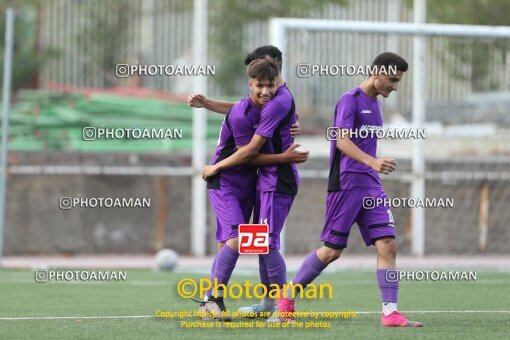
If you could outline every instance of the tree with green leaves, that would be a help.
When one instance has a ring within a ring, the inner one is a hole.
[[[38,75],[41,68],[51,59],[58,57],[59,53],[56,49],[49,47],[43,50],[37,50],[37,22],[38,8],[40,1],[27,1],[23,2],[17,1],[11,1],[9,2],[3,2],[0,7],[0,80],[3,76],[3,67],[5,47],[5,28],[6,20],[5,10],[10,7],[16,10],[14,33],[12,84],[14,92],[18,89],[26,87],[33,87],[37,85]]]
[[[448,39],[447,47],[454,58],[442,58],[451,76],[459,79],[470,80],[473,91],[486,91],[495,90],[502,87],[489,71],[492,63],[498,63],[505,64],[510,46],[508,39],[466,39]],[[510,26],[510,0],[469,0],[459,1],[427,0],[428,21],[433,22],[449,24],[486,25]],[[466,74],[466,66],[471,69],[470,74]],[[413,2],[407,1],[411,6]]]
[[[133,40],[133,25],[139,21],[135,20],[144,14],[139,12],[141,3],[140,1],[125,0],[91,0],[79,4],[82,15],[87,19],[84,28],[77,34],[76,39],[79,41],[86,41],[88,46],[85,57],[86,61],[83,65],[82,76],[85,81],[90,77],[103,77],[102,82],[106,88],[117,85],[118,79],[114,76],[115,65],[122,61],[129,61],[129,46]],[[146,15],[152,15],[151,12]]]
[[[243,32],[248,23],[263,22],[273,17],[309,17],[310,11],[322,9],[327,4],[345,5],[347,0],[282,0],[278,1],[270,0],[220,0],[218,1],[209,1],[210,39],[210,54],[214,56],[217,67],[217,73],[214,79],[228,94],[237,94],[239,80],[242,80],[245,69],[243,62],[246,53],[251,51],[242,49],[243,43]],[[253,50],[258,46],[252,46]]]

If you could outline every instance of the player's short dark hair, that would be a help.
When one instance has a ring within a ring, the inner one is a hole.
[[[385,52],[378,55],[374,60],[372,64],[372,68],[375,67],[379,70],[383,66],[387,71],[391,65],[391,67],[396,67],[397,71],[407,72],[408,68],[408,64],[406,60],[397,54],[392,52]]]
[[[276,60],[267,56],[261,59],[256,59],[249,63],[247,69],[247,73],[249,78],[253,79],[274,81],[274,80],[279,74],[279,68],[278,64]]]
[[[249,65],[253,60],[264,58],[268,56],[272,58],[277,61],[277,63],[281,70],[282,56],[282,52],[276,47],[272,45],[267,45],[256,48],[253,52],[249,53],[248,53],[244,61],[245,65]]]

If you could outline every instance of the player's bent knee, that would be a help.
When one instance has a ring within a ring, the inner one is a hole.
[[[386,237],[378,239],[375,241],[375,245],[379,247],[384,246],[384,247],[396,245],[396,241],[395,238],[391,237],[387,236],[389,237]]]
[[[228,240],[227,239],[226,244],[231,248],[237,250],[238,248],[238,238],[233,238]]]
[[[330,260],[330,262],[332,262],[338,259],[340,256],[342,252],[342,249],[331,249],[329,254]]]
[[[396,256],[397,245],[396,244],[396,240],[392,238],[382,238],[384,239],[380,239],[375,242],[376,247],[379,254],[385,256]]]
[[[336,249],[325,246],[323,246],[317,250],[317,255],[321,261],[325,264],[328,264],[338,259],[342,253],[343,249]]]

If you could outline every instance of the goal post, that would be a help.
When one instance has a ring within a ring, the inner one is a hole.
[[[490,38],[510,38],[510,27],[504,26],[493,26],[442,24],[410,23],[362,21],[352,21],[290,18],[272,18],[270,22],[270,41],[272,45],[276,46],[282,51],[284,58],[284,66],[287,59],[287,31],[292,30],[321,31],[331,31],[343,33],[364,33],[394,35],[404,35],[413,36],[413,63],[412,67],[413,71],[412,108],[412,128],[420,128],[425,120],[425,107],[427,100],[425,88],[426,80],[426,57],[425,38],[434,36],[443,37]],[[424,139],[415,139],[413,143],[411,196],[420,200],[425,198],[425,164]],[[412,255],[423,256],[425,252],[425,216],[423,207],[413,208],[412,221]],[[287,81],[286,68],[282,67],[282,77]],[[282,249],[284,249],[285,241],[284,230],[282,236]],[[420,19],[420,15],[415,13],[415,19]],[[332,108],[335,103],[331,103]]]
[[[192,195],[191,218],[191,253],[196,256],[203,257],[206,253],[206,232],[207,210],[207,200],[206,185],[201,176],[201,171],[206,163],[206,131],[207,125],[206,110],[203,108],[193,108],[193,138],[192,165],[194,172],[192,176]],[[193,57],[195,65],[207,65],[207,48],[208,44],[207,33],[207,20],[208,16],[207,11],[207,0],[194,0],[193,24]],[[200,93],[207,96],[207,80],[205,76],[194,76],[193,89],[194,93]]]

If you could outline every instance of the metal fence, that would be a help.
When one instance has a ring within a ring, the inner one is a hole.
[[[43,232],[66,239],[66,250],[107,252],[111,249],[129,251],[129,245],[140,240],[134,249],[140,252],[152,251],[154,235],[146,233],[143,228],[156,223],[154,230],[166,229],[167,239],[159,237],[156,242],[188,254],[190,248],[191,198],[189,177],[194,174],[189,149],[178,157],[173,152],[162,159],[149,153],[143,157],[134,152],[128,155],[88,154],[48,146],[47,150],[39,147],[10,155],[9,197],[7,209],[7,252],[55,253],[61,251],[48,236],[40,243]],[[509,228],[504,224],[509,220],[508,147],[510,68],[509,48],[503,39],[455,38],[434,37],[427,41],[427,107],[425,126],[428,132],[426,143],[426,194],[454,197],[456,208],[444,210],[426,210],[426,252],[461,253],[477,252],[508,253]],[[117,87],[156,90],[184,96],[193,91],[190,77],[135,77],[123,79],[115,77],[114,68],[117,63],[162,64],[184,64],[192,62],[193,8],[187,0],[81,1],[53,0],[42,4],[40,8],[18,12],[18,22],[35,24],[35,38],[17,29],[16,34],[27,41],[35,40],[36,53],[47,51],[50,47],[58,51],[58,56],[50,56],[40,69],[36,82],[29,73],[17,88],[63,89],[75,87],[108,91]],[[287,36],[284,63],[288,84],[296,100],[304,134],[298,141],[312,151],[312,159],[302,167],[303,182],[287,223],[297,231],[288,234],[288,253],[302,253],[316,246],[317,236],[322,227],[329,145],[324,136],[325,128],[331,124],[334,108],[340,94],[359,84],[364,77],[296,77],[296,66],[300,63],[335,64],[368,64],[378,52],[393,49],[412,61],[411,37],[293,30]],[[65,216],[56,208],[58,195],[88,192],[90,188],[124,194],[131,184],[156,200],[166,192],[166,201],[157,208],[158,218],[150,211],[130,212],[120,221],[117,213],[97,214],[80,212]],[[35,139],[49,131],[52,141],[61,141],[68,132],[67,125],[78,131],[87,120],[74,108],[75,100],[41,113],[41,106],[22,102],[19,90],[15,101],[21,113],[13,118],[19,133],[29,133]],[[352,0],[345,6],[331,5],[300,15],[308,18],[386,21],[411,21],[411,13],[403,0]],[[403,164],[395,174],[384,181],[389,195],[409,196],[409,179],[412,172],[409,162],[413,154],[412,141],[382,141],[379,153],[397,158]],[[409,127],[412,92],[413,64],[398,91],[384,100],[384,121],[391,126]],[[269,42],[269,22],[253,20],[239,27],[242,53]],[[239,98],[247,93],[244,73],[234,73],[228,68],[218,68],[217,73],[226,72],[236,85],[235,91],[229,92],[211,76],[209,82],[210,96]],[[408,251],[412,225],[412,209],[397,209],[394,213]],[[221,45],[209,46],[208,58],[212,64],[219,63],[215,52]],[[213,243],[214,215],[209,210],[208,236]],[[68,224],[87,241],[81,243],[66,229]],[[32,65],[19,58],[14,66],[27,70]],[[126,108],[111,113],[125,120]],[[30,248],[24,247],[23,240],[29,234],[31,238]],[[41,91],[40,102],[54,100]],[[209,11],[216,14],[215,1],[209,1]],[[107,116],[91,108],[89,116]],[[102,106],[103,110],[114,110],[114,106]],[[159,185],[169,176],[169,185]],[[210,23],[209,32],[217,29]],[[159,117],[165,120],[165,111]]]
[[[111,70],[116,63],[163,64],[192,64],[192,8],[187,1],[179,0],[165,2],[160,0],[138,1],[78,1],[56,0],[44,5],[39,13],[38,34],[41,48],[52,47],[60,51],[60,56],[50,61],[43,70],[41,76],[43,86],[50,86],[55,83],[100,88],[123,85],[135,85],[144,88],[168,91],[185,95],[192,92],[192,80],[187,77],[171,77],[157,76],[127,81],[115,78]],[[359,82],[360,77],[316,77],[304,80],[295,78],[295,66],[300,63],[341,64],[370,64],[372,57],[383,51],[390,50],[397,51],[406,57],[411,58],[411,39],[406,37],[358,34],[341,34],[329,32],[312,32],[297,30],[289,34],[288,43],[291,47],[284,58],[286,64],[291,68],[288,81],[297,99],[300,110],[313,116],[326,117],[342,91]],[[490,41],[454,40],[436,38],[429,41],[427,69],[430,81],[427,85],[428,105],[464,98],[466,94],[479,92],[487,89],[507,91],[510,86],[510,64],[507,46],[495,49]],[[307,13],[303,13],[301,17],[346,20],[402,21],[407,22],[412,20],[412,13],[402,0],[360,0],[347,2],[346,6],[329,5]],[[269,42],[268,21],[249,21],[241,28],[243,45],[238,47],[246,52]],[[240,84],[233,93],[226,92],[213,78],[208,81],[211,95],[219,97],[231,96],[237,98],[245,95],[244,74],[231,74],[228,68],[221,68],[216,72],[226,72],[233,83]],[[409,81],[402,84],[400,92],[386,104],[395,112],[409,112],[412,85]],[[473,55],[480,49],[487,49],[487,76],[479,81],[475,79],[479,74],[472,67]],[[210,47],[209,60],[214,63],[219,61]],[[210,12],[215,10],[214,2],[209,2]]]

